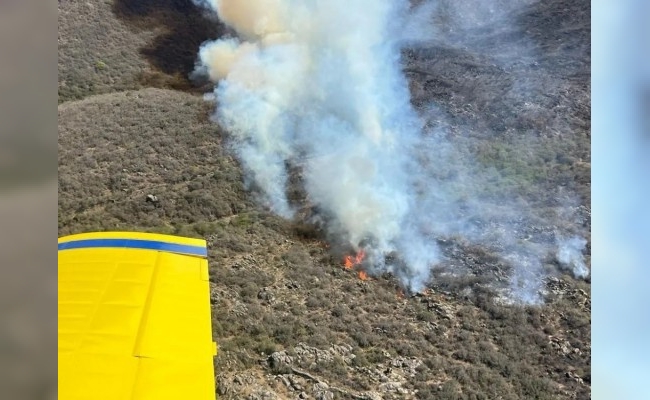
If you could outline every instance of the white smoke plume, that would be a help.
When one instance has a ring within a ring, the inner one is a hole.
[[[219,40],[204,44],[200,52],[198,70],[216,83],[215,96],[218,103],[216,119],[236,140],[239,156],[275,212],[288,218],[294,213],[285,194],[288,178],[286,163],[301,166],[304,185],[310,201],[328,215],[330,231],[345,238],[357,250],[363,241],[373,244],[367,250],[375,271],[386,270],[394,272],[413,290],[421,290],[428,281],[430,269],[439,258],[433,239],[424,235],[418,220],[418,197],[413,184],[419,167],[413,160],[421,132],[421,123],[410,105],[408,87],[399,65],[399,33],[410,4],[401,0],[336,0],[301,2],[286,0],[212,0],[201,4],[210,6],[224,23],[235,30],[239,37]],[[404,263],[400,267],[384,265],[384,256],[396,251]]]
[[[580,278],[586,278],[589,274],[589,270],[585,264],[582,253],[584,251],[587,241],[581,237],[575,236],[567,239],[559,237],[558,244],[557,258],[561,265],[570,269],[575,277]]]
[[[505,203],[485,202],[476,194],[500,178],[497,173],[466,161],[470,156],[447,140],[445,129],[427,130],[411,104],[408,84],[400,65],[400,47],[436,40],[458,45],[458,32],[443,29],[445,24],[432,25],[432,18],[446,20],[447,26],[466,27],[501,19],[514,8],[515,1],[423,1],[413,5],[407,0],[193,0],[196,4],[211,10],[238,35],[205,43],[200,51],[196,72],[215,82],[214,98],[218,104],[214,118],[232,137],[234,147],[249,177],[264,195],[264,203],[281,216],[291,218],[296,212],[286,194],[292,168],[298,167],[309,202],[323,212],[327,219],[329,232],[358,250],[362,248],[367,252],[370,272],[392,272],[412,291],[421,291],[430,279],[431,269],[443,258],[434,239],[441,236],[461,236],[479,244],[498,244],[502,258],[514,267],[511,289],[521,301],[538,304],[542,273],[541,259],[548,253],[548,247],[525,243],[524,232],[517,232],[518,223],[493,225],[473,221],[478,214],[483,220],[515,221],[527,206],[514,200]],[[577,264],[582,259],[570,252],[569,263]],[[436,115],[445,118],[433,105],[428,120]]]

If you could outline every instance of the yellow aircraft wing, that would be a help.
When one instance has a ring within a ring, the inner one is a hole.
[[[206,241],[166,235],[126,232],[103,232],[66,236],[58,239],[58,317],[59,399],[131,400],[164,399],[211,400],[216,399],[213,358],[216,354],[216,345],[212,340]]]

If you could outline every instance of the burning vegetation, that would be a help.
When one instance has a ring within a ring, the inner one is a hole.
[[[352,270],[356,267],[361,265],[366,258],[366,253],[362,248],[354,255],[348,255],[344,257],[343,261],[343,265],[346,270]],[[360,270],[358,274],[359,279],[363,281],[368,280],[368,275],[366,271]]]

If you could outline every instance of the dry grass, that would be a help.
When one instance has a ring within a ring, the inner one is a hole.
[[[133,32],[111,12],[111,1],[86,2],[82,1],[59,1],[59,63],[58,67],[59,77],[59,103],[70,100],[80,99],[92,95],[138,88],[138,75],[150,68],[145,60],[139,54],[140,49],[155,37],[155,32]]]
[[[178,92],[156,89],[102,95],[79,101],[65,103],[59,106],[59,203],[60,207],[59,226],[62,234],[78,230],[155,228],[176,230],[180,226],[201,221],[208,222],[233,215],[245,209],[248,203],[242,191],[241,173],[232,158],[223,151],[220,132],[207,118],[207,108],[200,98]],[[149,193],[158,197],[158,203],[145,201]]]

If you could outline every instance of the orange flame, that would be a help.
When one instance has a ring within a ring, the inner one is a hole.
[[[364,271],[360,271],[359,274],[359,279],[364,281],[368,279],[368,276],[366,272]]]
[[[355,266],[361,263],[365,257],[365,251],[361,250],[355,255],[357,256],[353,256],[349,255],[344,257],[344,266],[346,270],[350,270],[351,269]]]

